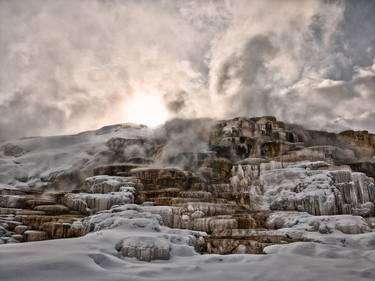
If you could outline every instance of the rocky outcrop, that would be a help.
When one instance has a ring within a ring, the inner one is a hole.
[[[98,175],[100,176],[96,176],[90,177],[85,179],[83,184],[80,189],[80,191],[82,191],[92,193],[98,193],[103,194],[113,192],[118,192],[123,187],[131,187],[135,186],[135,185],[134,181],[127,179],[129,178],[124,177],[103,175]]]
[[[217,235],[213,235],[206,237],[206,241],[207,247],[206,251],[211,254],[262,254],[264,248],[270,245],[277,244],[284,244],[294,242],[299,240],[297,239],[292,239],[287,235],[280,232],[269,230],[243,229],[231,229],[229,228],[222,232]]]
[[[72,225],[82,216],[75,213],[68,207],[57,202],[58,197],[51,194],[46,194],[42,195],[38,193],[34,193],[30,191],[29,194],[7,195],[2,197],[2,202],[6,202],[6,208],[0,208],[0,224],[8,231],[4,235],[0,235],[0,240],[7,243],[38,241],[54,238],[63,238],[80,236],[84,234],[82,231],[76,231],[72,229]]]
[[[217,153],[227,158],[238,159],[242,159],[250,157],[275,157],[298,147],[298,143],[302,141],[301,136],[294,132],[292,127],[276,120],[276,118],[267,116],[259,118],[237,118],[230,120],[226,120],[218,122],[213,129],[210,138],[210,144]]]
[[[114,205],[130,204],[134,202],[134,196],[136,191],[134,187],[136,185],[133,178],[125,177],[101,175],[99,176],[89,177],[84,182],[81,188],[81,191],[86,191],[90,193],[67,193],[62,199],[63,203],[70,208],[83,214],[88,214],[110,209]]]
[[[313,146],[305,147],[301,149],[297,150],[290,151],[273,158],[276,160],[282,162],[287,162],[310,161],[323,161],[328,162],[332,164],[338,165],[349,164],[356,160],[354,150],[341,148],[337,146],[331,145],[320,145],[318,146]]]
[[[131,170],[135,168],[143,167],[142,166],[138,164],[128,163],[121,163],[117,164],[112,164],[99,166],[93,169],[94,176],[95,175],[100,175],[119,176],[126,176],[130,175],[130,170]]]
[[[350,167],[353,171],[358,172],[364,173],[369,176],[375,179],[375,161],[365,161],[361,162],[353,162],[349,164]]]
[[[67,194],[64,198],[63,202],[72,209],[84,213],[94,213],[103,210],[109,210],[112,206],[133,203],[134,201],[134,190],[135,189],[131,188],[120,192],[113,192],[105,194],[97,193],[93,194],[87,193]]]
[[[15,242],[19,241],[23,242],[36,241],[48,239],[65,238],[82,236],[88,232],[80,221],[81,216],[92,214],[102,210],[109,210],[112,206],[126,204],[134,202],[135,192],[135,183],[131,178],[111,176],[96,176],[87,178],[81,185],[81,190],[87,192],[73,193],[58,193],[32,194],[5,195],[0,198],[1,206],[5,208],[0,208],[0,222],[6,231],[0,236],[2,241],[11,242]]]
[[[5,208],[23,208],[26,206],[25,202],[25,198],[24,196],[16,195],[4,195],[0,196],[0,207]]]
[[[372,231],[365,219],[359,216],[344,215],[326,216],[315,216],[302,212],[274,212],[267,217],[266,224],[267,228],[274,229],[289,229],[313,232],[318,232],[322,234],[327,234],[332,233],[335,231],[339,231],[346,234],[358,234]]]
[[[314,215],[352,214],[366,216],[374,215],[374,204],[375,200],[374,193],[375,189],[374,180],[361,173],[354,173],[349,170],[342,170],[332,171],[332,166],[324,162],[307,162],[299,164],[275,162],[268,163],[240,165],[234,167],[231,182],[234,190],[241,193],[242,197],[249,196],[249,208],[262,210],[266,209],[292,211],[292,210],[305,211]]]
[[[37,241],[46,240],[48,239],[48,237],[47,233],[43,231],[28,230],[24,232],[24,240],[27,242]]]
[[[357,131],[347,130],[349,131],[340,132],[342,133],[338,134],[338,138],[341,143],[345,145],[350,145],[355,151],[358,158],[364,158],[371,159],[375,154],[375,135],[370,133],[367,131]]]
[[[147,190],[149,189],[168,188],[174,187],[183,189],[188,187],[189,183],[189,177],[188,173],[180,169],[176,168],[155,168],[149,167],[151,168],[137,168],[131,170],[131,175],[136,178],[140,180],[143,185],[143,188]]]
[[[20,146],[9,143],[7,143],[1,147],[1,151],[2,150],[4,155],[7,156],[18,157],[26,153],[27,151],[21,147]]]
[[[90,214],[91,211],[86,202],[86,201],[83,200],[79,194],[69,193],[63,197],[62,202],[65,205],[69,208],[82,214],[86,215]]]
[[[227,159],[223,158],[211,158],[204,161],[198,171],[201,173],[206,180],[213,184],[218,183],[228,183],[231,173],[232,166],[232,162]]]
[[[52,172],[46,172],[31,184],[28,173],[17,172],[17,183],[21,183],[22,187],[6,185],[0,187],[0,243],[14,243],[47,239],[77,237],[95,231],[117,227],[124,227],[126,234],[117,245],[118,255],[125,257],[134,257],[140,260],[168,259],[177,239],[172,235],[135,235],[133,230],[151,230],[156,233],[162,231],[164,226],[179,229],[193,237],[191,244],[201,253],[262,253],[265,246],[311,239],[305,232],[313,232],[322,235],[338,232],[352,235],[369,231],[375,215],[375,189],[373,175],[373,135],[363,132],[347,132],[339,134],[307,130],[300,127],[277,121],[274,117],[267,116],[259,118],[237,118],[215,122],[211,121],[208,125],[198,127],[203,130],[197,133],[199,145],[181,148],[170,145],[174,136],[184,130],[180,123],[188,125],[193,123],[186,121],[169,122],[157,136],[148,137],[143,128],[131,128],[121,134],[122,126],[107,127],[97,132],[89,138],[101,137],[101,142],[82,153],[86,157],[67,169],[58,169]],[[13,152],[7,156],[15,162],[24,157]],[[369,223],[364,222],[361,217],[366,217]],[[197,235],[200,231],[207,235]]]
[[[168,242],[164,239],[154,237],[140,236],[135,237],[129,237],[125,238],[119,242],[116,246],[116,250],[120,252],[122,256],[127,257],[134,257],[141,261],[164,260],[168,260],[170,257],[170,246]]]
[[[52,205],[40,205],[35,207],[34,210],[44,212],[45,214],[52,215],[56,215],[65,214],[69,212],[69,208],[63,205],[58,204],[54,204]]]
[[[111,137],[106,143],[106,145],[113,154],[113,158],[112,158],[114,162],[126,162],[142,164],[148,164],[152,163],[149,157],[151,157],[156,153],[158,145],[158,141],[149,138],[137,137],[132,138],[116,137]]]

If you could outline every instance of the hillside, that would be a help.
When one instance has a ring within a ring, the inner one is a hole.
[[[298,125],[284,123],[270,116],[255,118],[236,118],[229,120],[195,119],[174,119],[155,129],[133,124],[121,124],[68,136],[34,137],[0,143],[0,245],[0,273],[8,280],[57,280],[55,276],[62,274],[64,280],[194,280],[206,275],[208,280],[312,280],[373,280],[375,272],[375,136],[367,131],[334,133],[308,130]],[[15,275],[16,267],[26,274]]]

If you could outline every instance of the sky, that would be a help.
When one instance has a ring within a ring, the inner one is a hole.
[[[337,131],[348,129],[375,131],[375,1],[295,0],[274,1],[252,0],[20,0],[0,0],[0,140],[29,136],[74,133],[116,123],[132,122],[155,126],[171,118],[197,118],[206,117],[222,119],[240,116],[252,116],[272,115],[283,121],[301,124],[307,128]]]

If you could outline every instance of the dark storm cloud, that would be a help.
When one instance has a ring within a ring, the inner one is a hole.
[[[289,4],[295,5],[294,13],[282,15],[290,11],[273,9],[270,18],[264,18],[262,13],[267,11],[268,6],[260,4],[255,8],[262,16],[253,32],[247,32],[248,22],[237,24],[228,30],[222,40],[223,51],[219,49],[214,55],[211,70],[212,91],[217,93],[216,102],[231,106],[222,110],[223,115],[274,115],[285,121],[301,123],[311,128],[335,130],[335,131],[349,128],[375,130],[375,122],[371,122],[375,95],[374,37],[375,23],[374,19],[375,7],[371,1],[359,1],[357,6],[353,0],[346,3],[339,1],[323,1],[316,7],[313,2],[303,1],[305,5],[311,4],[307,9],[295,1],[289,1]],[[236,47],[225,50],[225,45],[231,45],[237,40]],[[282,4],[282,9],[289,5],[287,1]],[[235,37],[236,32],[243,37]],[[255,23],[257,15],[253,15]]]

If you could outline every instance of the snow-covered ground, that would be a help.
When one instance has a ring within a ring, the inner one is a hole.
[[[305,215],[302,224],[292,220],[297,217],[293,213],[283,215],[289,218],[285,226],[297,229],[311,237],[315,237],[317,242],[302,242],[265,247],[265,255],[199,255],[194,250],[193,244],[199,243],[200,234],[187,230],[175,230],[159,225],[160,217],[133,205],[127,205],[112,211],[105,211],[88,218],[85,223],[93,224],[97,230],[83,237],[69,239],[2,245],[0,249],[0,279],[10,281],[48,281],[52,280],[65,281],[144,280],[257,280],[261,281],[322,280],[332,281],[375,280],[375,232],[352,235],[346,234],[334,229],[333,221],[340,221],[339,217],[330,221],[332,233],[322,234],[313,230],[306,231],[301,228],[309,221],[309,215]],[[156,260],[149,262],[122,256],[119,246],[125,240],[144,245],[156,238],[163,245],[169,245],[170,253],[169,260]],[[363,224],[359,219],[351,220],[349,215],[342,218],[354,224]]]
[[[130,124],[107,126],[95,131],[89,131],[74,135],[46,137],[35,137],[27,138],[11,141],[0,142],[0,185],[16,186],[23,189],[34,188],[43,188],[59,176],[79,171],[83,180],[85,177],[85,170],[89,176],[94,166],[108,163],[113,158],[113,152],[105,143],[112,138],[123,138],[132,139],[145,138],[152,139],[153,132],[148,128]]]

